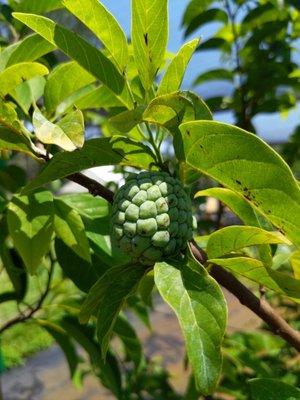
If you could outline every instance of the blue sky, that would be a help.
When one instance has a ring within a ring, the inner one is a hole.
[[[269,141],[285,141],[293,131],[296,125],[300,123],[300,104],[296,109],[290,112],[288,116],[284,118],[278,114],[261,114],[254,119],[254,123],[260,136]],[[207,52],[202,52],[194,56],[187,71],[183,86],[184,89],[190,89],[193,81],[198,74],[209,69],[222,67],[222,63],[219,56],[218,52],[212,51]],[[184,41],[183,35],[183,31],[180,26],[183,13],[188,2],[187,0],[170,0],[169,4],[170,16],[169,47],[169,51],[176,52]],[[102,0],[102,3],[113,13],[120,23],[128,36],[130,33],[130,0]],[[202,85],[194,89],[199,95],[206,96],[210,96],[227,93],[230,86],[223,82]],[[194,34],[191,38],[200,36],[206,41],[217,28],[217,24],[208,24]],[[233,119],[231,114],[227,112],[225,113],[216,113],[215,119],[227,122],[232,123]]]

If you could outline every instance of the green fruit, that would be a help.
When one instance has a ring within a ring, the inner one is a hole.
[[[112,216],[112,237],[114,241],[121,250],[132,257],[134,261],[147,265],[152,265],[158,261],[162,261],[168,257],[177,255],[186,248],[188,241],[192,239],[193,221],[190,201],[180,181],[163,172],[143,172],[131,178],[119,189],[114,198]]]

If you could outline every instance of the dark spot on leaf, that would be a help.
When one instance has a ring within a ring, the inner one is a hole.
[[[239,185],[241,185],[241,182],[238,180],[234,181]]]
[[[246,193],[248,194],[244,194],[243,197],[244,197],[248,200],[250,201],[251,199],[250,194]]]
[[[190,135],[190,131],[188,130],[187,129],[186,133],[189,137]]]
[[[144,40],[147,47],[148,45],[148,33],[144,34]]]

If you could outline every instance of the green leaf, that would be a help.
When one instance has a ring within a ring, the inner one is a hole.
[[[61,0],[21,0],[17,5],[16,10],[19,11],[31,13],[35,13],[40,14],[49,12],[59,8],[62,8]]]
[[[203,73],[197,77],[193,83],[194,86],[197,85],[213,80],[213,81],[218,80],[225,80],[232,81],[233,79],[233,75],[232,71],[224,69],[213,69],[215,70],[210,70]]]
[[[185,91],[184,93],[183,91],[184,96],[189,99],[192,103],[194,108],[195,114],[195,119],[198,120],[212,120],[213,118],[212,114],[209,108],[205,102],[204,103],[203,99],[194,93],[189,91]]]
[[[274,6],[272,3],[267,3],[260,6],[254,8],[248,12],[242,22],[242,28],[246,30],[251,31],[254,29],[259,27],[264,24],[272,21],[276,21],[278,22],[282,19],[286,18],[285,8],[282,8],[278,13],[278,5]]]
[[[196,193],[195,198],[206,196],[210,196],[215,198],[221,201],[233,211],[246,225],[259,226],[259,222],[253,206],[248,202],[240,195],[229,189],[216,187],[215,188],[211,188],[200,191]]]
[[[258,213],[250,203],[240,195],[229,189],[215,187],[217,188],[211,188],[197,192],[195,197],[207,196],[211,196],[216,198],[221,201],[233,211],[245,224],[258,227],[262,227],[267,230],[271,228],[268,223],[260,213]],[[266,265],[271,266],[272,264],[272,259],[271,250],[269,245],[260,245],[259,250],[260,256]]]
[[[8,150],[25,153],[26,154],[32,156],[33,158],[37,158],[36,157],[33,152],[31,147],[31,143],[28,138],[20,134],[18,134],[0,126],[0,150]]]
[[[157,92],[157,96],[168,94],[176,91],[180,89],[183,78],[187,68],[189,62],[195,50],[199,43],[199,39],[195,39],[183,45],[182,47],[171,62],[166,71],[159,85]]]
[[[185,32],[185,38],[196,30],[204,26],[205,24],[217,21],[219,22],[223,22],[225,25],[228,21],[228,17],[226,12],[220,9],[214,8],[202,11],[200,8],[198,15],[194,15],[194,17],[188,25]]]
[[[189,379],[185,394],[184,395],[183,400],[199,400],[199,396],[200,396],[199,392],[196,387],[195,379],[192,373],[189,378]]]
[[[136,333],[134,329],[129,322],[124,316],[119,315],[115,322],[113,330],[114,332],[120,339],[122,341],[129,359],[133,361],[136,369],[138,370],[145,361],[143,355],[142,346]]]
[[[91,363],[96,374],[100,379],[102,384],[106,387],[120,400],[123,398],[122,393],[121,376],[116,359],[110,352],[105,363],[102,361],[98,343],[94,340],[95,334],[93,326],[83,326],[79,324],[77,318],[70,317],[66,317],[59,323],[68,334],[68,336],[74,338],[82,348],[86,351],[89,356]]]
[[[52,123],[44,117],[38,109],[36,109],[33,114],[33,124],[36,136],[42,143],[49,144],[55,144],[67,151],[72,151],[83,146],[84,142],[84,120],[82,112],[78,110],[71,112],[64,117],[56,124]]]
[[[118,66],[121,73],[125,73],[128,61],[128,50],[127,39],[122,29],[112,14],[97,0],[85,0],[84,4],[81,0],[63,0],[63,5],[80,20],[94,33],[107,49],[116,66]]]
[[[70,143],[66,144],[66,138],[67,138],[72,142],[73,146],[73,150],[76,148],[82,148],[84,141],[85,128],[84,123],[84,118],[82,113],[79,109],[74,111],[70,112],[63,117],[57,124],[57,125],[62,131],[66,137],[62,140],[60,139],[57,141],[60,143],[60,147],[65,148],[63,146],[70,147]]]
[[[213,1],[214,0],[191,0],[186,8],[183,18],[182,22],[182,26],[189,25],[190,22],[201,12],[202,12],[210,6]]]
[[[120,73],[112,62],[99,50],[91,45],[77,34],[63,27],[58,25],[53,21],[45,17],[32,14],[13,13],[14,17],[22,22],[35,31],[49,42],[56,46],[94,76],[98,79],[118,96],[126,106],[132,107],[132,101],[130,98],[127,87],[125,85],[125,78]]]
[[[5,244],[5,242],[3,242],[0,250],[2,263],[13,286],[14,290],[12,299],[19,301],[23,300],[26,294],[27,288],[27,276],[24,264],[22,260],[18,254],[14,249],[9,249]]]
[[[0,73],[0,95],[5,96],[13,90],[20,84],[25,80],[29,80],[37,75],[41,75],[42,76],[48,74],[48,69],[44,65],[34,62],[24,62],[12,65]]]
[[[44,94],[44,90],[46,82],[46,78],[38,76],[22,83],[15,88],[10,94],[23,110],[25,114],[28,114],[30,107],[35,105],[40,97]]]
[[[1,50],[0,55],[0,71],[3,71],[5,68],[8,61],[10,57],[14,51],[18,46],[18,43],[14,43],[10,45]]]
[[[278,154],[258,137],[239,128],[226,124],[210,121],[198,121],[184,124],[180,127],[185,155],[185,159],[188,165],[208,175],[234,191],[240,194],[253,205],[296,244],[300,246],[300,189],[288,166]]]
[[[256,378],[257,379],[252,379],[248,381],[250,386],[251,394],[253,400],[300,400],[300,390],[278,379]]]
[[[86,233],[90,242],[90,245],[94,252],[96,257],[100,260],[100,262],[106,265],[111,266],[123,265],[131,260],[129,256],[124,254],[120,249],[116,247],[114,243],[112,243],[110,236],[110,216],[103,215],[101,218],[85,220]]]
[[[179,125],[184,122],[193,120],[201,115],[205,119],[212,119],[211,115],[207,107],[203,101],[196,96],[199,101],[194,104],[195,98],[189,97],[190,93],[188,92],[176,92],[174,93],[160,96],[151,101],[143,115],[143,119],[144,121],[164,127],[172,132],[177,131]]]
[[[229,226],[212,233],[209,237],[206,249],[208,258],[216,258],[227,254],[231,252],[235,252],[249,246],[265,244],[278,244],[282,243],[290,245],[290,242],[285,237],[278,232],[269,232],[257,227],[245,226]]]
[[[56,238],[55,241],[55,250],[58,262],[64,273],[81,291],[86,292],[93,286],[99,277],[98,272],[93,263],[91,263],[78,256],[73,250],[60,239]]]
[[[68,336],[72,338],[86,351],[90,358],[91,363],[95,367],[99,367],[99,363],[101,363],[101,359],[98,345],[97,344],[94,339],[94,328],[91,326],[83,326],[78,323],[77,317],[67,316],[60,320],[60,324],[61,328],[67,332]]]
[[[4,102],[0,97],[0,124],[5,127],[14,132],[17,134],[24,134],[25,136],[29,136],[29,132],[28,131],[20,121],[16,111],[12,104],[13,103]]]
[[[33,34],[26,37],[21,41],[18,42],[15,47],[7,62],[6,67],[23,62],[35,61],[44,55],[54,50],[55,46],[44,39],[40,36],[36,34]]]
[[[12,193],[13,193],[17,192],[20,188],[26,184],[27,179],[26,172],[21,168],[15,165],[9,165],[4,168],[0,169],[0,186],[2,190],[6,190]]]
[[[151,87],[152,83],[164,60],[168,37],[168,0],[133,0],[132,3],[132,36],[131,34],[135,61],[143,87],[148,91]]]
[[[295,278],[299,280],[300,280],[300,251],[296,251],[291,255],[290,260],[294,273]]]
[[[109,121],[113,128],[117,129],[117,131],[124,133],[131,131],[136,125],[142,122],[143,118],[143,114],[145,110],[146,106],[139,106],[135,108],[135,109],[122,112],[110,118]]]
[[[83,222],[78,212],[72,208],[63,201],[55,198],[54,203],[54,208],[55,212],[54,221],[54,228],[57,236],[61,238],[67,246],[71,248],[74,252],[86,261],[91,262],[91,258],[89,245],[84,226]]]
[[[244,257],[235,257],[233,258],[226,258],[222,259],[218,258],[209,260],[208,262],[214,263],[242,276],[278,293],[288,296],[298,302],[300,301],[300,281],[295,279],[289,275],[266,268],[262,262],[256,259]]]
[[[109,344],[110,338],[115,321],[119,314],[125,302],[127,297],[134,293],[140,281],[147,271],[143,265],[131,265],[124,265],[111,268],[99,279],[91,289],[80,311],[80,321],[83,323],[87,322],[92,314],[97,313],[97,335],[101,348],[102,357],[105,358]]]
[[[92,108],[100,109],[98,108],[108,109],[112,107],[122,107],[123,105],[121,101],[111,92],[104,86],[100,86],[90,91],[75,102],[76,107],[82,110],[89,109],[94,109]]]
[[[128,110],[120,113],[113,117],[109,120],[112,126],[122,132],[128,132],[141,122],[146,122],[164,127],[174,134],[176,136],[179,125],[183,122],[199,119],[212,119],[212,115],[203,100],[196,95],[190,92],[180,92],[159,96],[152,100],[147,107],[143,106],[139,106],[132,110]]]
[[[7,291],[5,292],[0,294],[0,304],[10,301],[15,301],[17,300],[17,296],[15,292],[11,291]]]
[[[194,260],[190,260],[185,264],[183,263],[178,266],[165,263],[159,263],[155,265],[155,282],[161,295],[164,299],[172,308],[175,312],[179,321],[185,339],[188,357],[195,376],[196,384],[201,393],[205,395],[213,392],[217,385],[222,366],[221,345],[226,328],[227,312],[225,300],[221,290],[212,277],[210,277],[204,268]]]
[[[179,129],[179,125],[184,122],[193,121],[196,119],[212,119],[212,116],[204,101],[197,96],[189,92],[176,92],[174,93],[160,96],[151,101],[143,115],[143,120],[149,123],[164,127],[170,131],[174,137],[173,142],[176,156],[181,162],[184,156],[182,150],[182,141]]]
[[[13,240],[15,247],[21,256],[29,273],[33,275],[40,264],[44,255],[48,252],[53,232],[53,221],[54,217],[53,200],[52,194],[47,191],[41,190],[33,193],[28,196],[14,196],[8,206],[7,219],[9,232]]]
[[[6,200],[3,196],[3,195],[0,194],[0,213],[4,213],[3,212],[6,206]],[[2,238],[0,235],[0,239]]]
[[[82,216],[86,218],[95,219],[105,217],[109,215],[110,211],[110,204],[104,199],[100,197],[95,197],[88,193],[74,193],[60,196],[60,199],[67,203],[70,207],[78,212]]]
[[[289,75],[290,78],[300,78],[300,69],[296,69],[292,71]]]
[[[137,294],[133,295],[132,295],[127,299],[127,303],[126,305],[136,316],[149,330],[150,331],[152,330],[150,318],[150,315],[148,307],[146,306],[138,295],[140,292],[140,285],[139,285]],[[140,282],[144,279],[145,275]]]
[[[217,37],[213,37],[215,38],[211,38],[203,42],[201,42],[197,50],[198,51],[216,50],[215,49],[222,51],[222,52],[230,54],[231,50],[231,45],[225,39]]]
[[[112,139],[104,138],[94,139],[87,141],[81,150],[77,150],[69,153],[57,153],[50,161],[39,175],[24,188],[23,192],[26,193],[54,180],[63,178],[71,174],[90,168],[97,166],[110,165],[126,165],[144,169],[148,169],[150,164],[155,162],[154,157],[147,147],[139,143],[123,137],[116,137]]]
[[[52,336],[63,352],[67,360],[70,372],[71,378],[73,378],[76,372],[79,361],[79,357],[77,353],[76,348],[71,340],[63,329],[58,325],[56,323],[45,320],[38,320],[38,323]]]
[[[59,118],[58,117],[63,115],[77,108],[78,109],[82,109],[76,105],[77,101],[79,100],[83,97],[91,92],[94,88],[94,84],[89,84],[77,90],[64,99],[62,101],[58,106],[55,111],[55,117]],[[104,117],[98,116],[99,121]],[[110,90],[106,88],[107,92],[108,91]],[[111,91],[110,93],[113,95]]]
[[[50,113],[54,112],[57,108],[66,98],[79,89],[95,81],[95,77],[89,73],[76,62],[72,61],[71,62],[63,63],[57,67],[49,74],[45,88],[45,92],[44,96],[46,110]]]
[[[146,275],[144,276],[140,283],[138,291],[141,298],[145,305],[146,305],[151,308],[153,307],[152,300],[152,292],[154,288],[155,283],[154,280],[154,276],[153,271],[151,271]]]

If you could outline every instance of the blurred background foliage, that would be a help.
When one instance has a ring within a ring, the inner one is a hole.
[[[198,94],[204,98],[217,117],[233,123],[252,132],[272,131],[274,120],[271,115],[279,115],[283,120],[293,113],[293,130],[289,136],[283,129],[281,137],[272,138],[272,133],[268,135],[269,141],[282,155],[295,172],[296,177],[300,178],[300,112],[299,104],[300,82],[300,4],[298,0],[198,0],[184,1],[170,0],[170,13],[182,24],[172,28],[171,38],[176,29],[176,47],[179,48],[178,31],[182,40],[201,36],[201,42],[185,83],[184,89],[194,88]],[[258,333],[239,332],[228,336],[225,342],[223,375],[220,389],[213,399],[225,399],[226,394],[237,400],[249,399],[247,381],[251,377],[278,378],[295,386],[299,386],[299,358],[281,339],[275,338],[263,326]],[[59,0],[29,2],[25,0],[0,1],[0,69],[3,69],[16,43],[29,33],[28,29],[12,18],[13,10],[46,14],[81,34],[100,46],[95,39],[75,18],[63,11]],[[50,345],[53,341],[52,336],[35,324],[18,325],[4,333],[2,340],[3,348],[8,368],[24,362],[24,357]],[[124,371],[125,391],[129,397],[133,391],[137,394],[137,399],[179,399],[168,383],[168,373],[160,366],[147,362],[140,371],[139,380],[129,368]],[[0,212],[1,208],[1,193],[15,193],[35,171],[33,165],[22,157],[3,152],[0,161]],[[42,105],[46,82],[45,77],[38,77],[23,83],[16,89],[10,99],[20,117],[29,124],[35,103]],[[54,299],[64,307],[70,307],[76,316],[78,290],[61,276],[55,276],[53,292],[45,307],[45,317],[47,313],[47,305]],[[81,99],[89,137],[100,135],[99,124],[105,122],[105,109],[85,105],[84,91],[91,83],[87,82],[85,86],[78,87],[75,98]],[[215,214],[208,213],[204,199],[199,208],[203,221],[200,226],[202,235],[229,223],[221,203]],[[43,271],[26,283],[30,288],[30,298],[22,297],[25,305],[34,303],[39,296],[46,278]],[[299,315],[297,306],[283,302],[273,294],[268,300],[280,307],[282,313],[297,327]],[[59,52],[54,51],[41,56],[40,61],[52,70],[66,58]],[[0,304],[0,321],[15,314],[20,306],[12,303]],[[1,292],[9,293],[13,288],[1,266]],[[126,19],[127,15],[122,14],[120,5],[112,4],[112,0],[105,0],[104,4],[120,10],[120,19]],[[136,303],[132,306],[147,322],[147,312]],[[192,381],[186,395],[186,400],[195,398]],[[212,185],[204,178],[197,183],[197,188],[204,188]],[[257,118],[264,114],[263,125],[258,127]],[[290,268],[288,257],[281,265]],[[60,190],[60,183],[54,183],[53,190]],[[218,55],[217,62],[212,62],[211,54]],[[283,260],[285,254],[277,251],[277,256]],[[149,389],[145,398],[143,391],[146,385]],[[95,347],[90,347],[90,358]],[[127,2],[123,9],[130,10]],[[83,368],[82,377],[88,372]],[[115,172],[123,172],[120,167]]]

